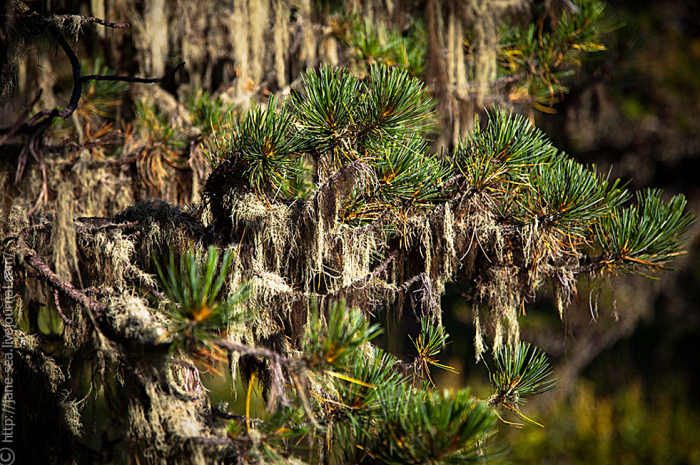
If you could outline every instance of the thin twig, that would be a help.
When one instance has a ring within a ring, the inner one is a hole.
[[[0,138],[0,146],[4,145],[7,141],[15,135],[22,127],[23,122],[26,120],[43,93],[43,89],[39,89],[36,96],[25,110],[21,114],[14,125],[10,127],[2,138]],[[3,128],[0,132],[4,132]]]
[[[106,27],[118,29],[125,29],[130,27],[130,23],[112,23],[108,22],[103,19],[94,17],[87,17],[80,15],[56,15],[55,18],[66,19],[71,20],[76,17],[80,18],[81,22],[87,23],[91,22],[99,24]]]
[[[408,280],[403,283],[398,287],[397,292],[402,292],[408,289],[411,285],[415,283],[415,282],[422,281],[425,276],[427,276],[424,271]]]
[[[66,118],[76,111],[82,92],[82,85],[89,81],[118,81],[136,83],[163,83],[169,81],[173,75],[184,67],[184,61],[160,78],[143,78],[108,75],[91,75],[83,76],[79,60],[60,30],[55,24],[50,23],[47,28],[54,37],[70,61],[73,74],[73,90],[68,104],[62,111],[57,108],[39,111],[30,118],[22,121],[26,114],[22,115],[10,129],[0,129],[0,133],[7,131],[13,135],[22,132],[29,132],[42,124],[46,124],[57,117]],[[122,28],[126,26],[110,23],[94,18],[87,18],[91,21],[110,27]],[[0,145],[10,138],[5,136]]]
[[[472,235],[469,246],[464,254],[460,259],[460,263],[461,263],[470,251],[475,237],[477,228],[475,226],[473,229]]]
[[[372,232],[376,230],[383,222],[387,218],[391,215],[392,211],[390,208],[386,208],[378,218],[377,218],[371,223],[365,226],[356,229],[356,233],[360,233],[362,234]]]
[[[188,440],[198,444],[217,445],[229,445],[235,442],[241,440],[237,438],[225,437],[189,437]]]
[[[274,362],[283,365],[288,365],[293,361],[284,357],[278,353],[265,348],[260,348],[247,346],[229,341],[220,340],[215,343],[220,347],[229,351],[240,353],[242,355],[249,355],[265,357]]]
[[[60,305],[59,298],[59,293],[57,289],[55,289],[54,292],[54,299],[57,311],[63,322],[68,326],[74,326],[74,322],[65,315]]]
[[[339,289],[334,294],[338,294],[350,289],[361,287],[365,285],[370,281],[375,278],[381,273],[386,270],[390,262],[394,260],[399,252],[394,251],[370,274],[343,287]]]
[[[42,151],[37,149],[36,147],[40,142],[41,138],[37,135],[46,129],[42,129],[34,134],[30,143],[30,150],[35,159],[39,162],[42,175],[42,185],[41,192],[34,205],[27,214],[27,216],[32,216],[42,203],[42,201],[48,201],[48,178],[46,169],[46,165],[43,159]]]
[[[164,83],[169,81],[174,75],[176,73],[184,67],[185,62],[180,62],[177,66],[160,78],[143,78],[123,76],[105,75],[92,75],[82,76],[80,79],[81,82],[85,82],[93,80],[100,81],[118,81],[134,83]]]
[[[25,261],[38,272],[38,277],[49,284],[53,288],[62,292],[77,302],[82,304],[91,311],[97,321],[104,321],[107,305],[92,299],[76,288],[70,283],[63,280],[40,258],[36,252],[27,245],[21,237],[18,240],[18,248],[24,255]]]

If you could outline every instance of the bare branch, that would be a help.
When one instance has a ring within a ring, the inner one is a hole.
[[[130,23],[111,23],[104,20],[100,18],[92,17],[87,17],[80,15],[56,15],[55,18],[66,19],[72,19],[76,17],[80,18],[81,22],[87,23],[91,22],[99,24],[106,27],[118,29],[125,29],[130,27]]]
[[[54,300],[56,307],[58,313],[64,323],[68,326],[74,326],[74,322],[69,318],[65,315],[61,307],[60,302],[59,292],[58,290],[54,290]]]
[[[49,32],[56,40],[70,61],[73,74],[73,90],[68,105],[60,111],[58,108],[41,110],[27,120],[28,111],[24,112],[11,128],[0,128],[0,133],[6,133],[0,141],[0,147],[13,136],[19,133],[31,132],[43,124],[47,124],[56,117],[67,118],[76,110],[82,93],[82,84],[91,81],[116,81],[136,83],[163,83],[168,81],[180,70],[185,66],[184,61],[160,78],[144,78],[109,75],[91,75],[83,76],[79,60],[60,30],[55,24],[50,23],[47,28]],[[128,24],[121,24],[109,23],[97,18],[84,18],[90,22],[94,22],[108,27],[121,28],[128,27]],[[29,108],[33,106],[38,99],[38,95],[35,100]]]
[[[39,278],[47,283],[56,290],[60,291],[75,301],[82,304],[88,309],[98,322],[104,321],[107,306],[100,302],[96,301],[89,297],[69,283],[60,278],[38,255],[36,252],[25,243],[22,237],[18,237],[18,248],[24,255],[25,261],[33,268],[37,271]]]
[[[184,67],[185,62],[181,62],[173,69],[160,78],[143,78],[122,76],[106,75],[89,75],[80,77],[81,82],[86,82],[91,80],[102,81],[118,81],[134,83],[164,83],[169,81],[174,75],[176,73]]]
[[[386,270],[390,262],[392,262],[396,257],[399,251],[394,251],[371,273],[365,277],[355,281],[342,288],[338,289],[334,294],[337,295],[341,294],[345,291],[355,288],[359,288],[364,286],[370,281],[375,278],[381,273]]]

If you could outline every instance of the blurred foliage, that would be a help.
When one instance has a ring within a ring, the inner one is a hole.
[[[513,78],[515,83],[509,96],[510,100],[517,101],[534,106],[538,110],[548,113],[556,111],[552,108],[569,90],[564,79],[573,75],[575,69],[581,67],[583,59],[591,59],[590,55],[607,50],[601,37],[621,27],[621,23],[615,23],[608,12],[606,4],[596,0],[564,1],[562,11],[558,17],[553,10],[550,14],[550,21],[541,18],[535,22],[523,25],[514,25],[506,28],[501,35],[498,53],[499,69],[502,77]]]
[[[187,168],[187,161],[182,152],[186,146],[185,133],[170,121],[171,116],[159,109],[154,102],[146,100],[138,100],[136,104],[136,116],[133,126],[133,133],[128,130],[127,139],[136,138],[133,144],[137,145],[136,150],[138,154],[137,167],[140,179],[144,186],[157,193],[164,192],[167,188],[167,184],[172,182],[175,170]]]
[[[360,69],[369,67],[379,63],[391,66],[396,66],[406,69],[411,76],[419,77],[424,73],[426,48],[425,23],[419,18],[412,18],[410,23],[402,29],[384,24],[374,25],[359,11],[348,15],[336,14],[329,19],[332,31],[341,44],[345,47],[352,63]]]
[[[92,80],[83,85],[83,95],[75,113],[76,114],[86,119],[93,118],[98,115],[106,119],[117,119],[117,115],[114,111],[119,109],[122,104],[121,96],[130,88],[128,82],[116,81]],[[97,57],[93,62],[91,67],[87,64],[83,64],[82,74],[85,76],[92,75],[114,75],[117,71],[105,65],[103,58]]]
[[[614,392],[603,392],[596,390],[593,384],[581,379],[569,400],[559,400],[553,405],[548,406],[539,414],[547,417],[546,429],[530,428],[516,432],[509,431],[507,435],[511,442],[514,463],[581,464],[666,464],[671,465],[700,464],[700,447],[697,440],[700,435],[700,417],[691,399],[671,389],[650,396],[647,389],[639,381],[626,384]]]
[[[624,19],[626,26],[616,32],[616,53],[619,60],[612,76],[605,82],[607,93],[623,117],[637,123],[644,120],[661,118],[658,122],[684,136],[697,134],[697,122],[693,116],[700,100],[700,85],[697,78],[697,70],[700,66],[700,38],[697,31],[698,13],[691,4],[679,3],[665,7],[661,5],[648,4],[643,8],[631,8],[635,5],[626,5],[619,13]]]
[[[116,81],[93,81],[84,82],[80,100],[77,108],[69,119],[54,119],[49,130],[50,136],[61,141],[65,144],[71,141],[70,147],[75,146],[86,150],[96,159],[100,160],[114,155],[122,149],[121,132],[115,128],[115,123],[120,119],[124,104],[123,97],[129,87],[129,83]],[[115,74],[115,70],[104,64],[104,59],[98,57],[90,62],[82,63],[82,72],[83,76]],[[67,100],[71,97],[67,95],[63,97]]]
[[[198,131],[202,137],[205,137],[230,130],[230,126],[232,115],[236,108],[233,105],[225,103],[220,95],[213,95],[199,88],[196,92],[192,91],[186,95],[186,105],[190,114],[190,121],[194,129]]]

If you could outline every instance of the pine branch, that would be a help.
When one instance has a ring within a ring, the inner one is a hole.
[[[624,271],[641,274],[639,268],[650,270],[665,270],[667,263],[682,253],[681,248],[687,236],[689,227],[695,220],[695,214],[684,210],[687,202],[684,196],[678,195],[665,203],[661,198],[662,192],[657,189],[645,189],[637,194],[637,204],[627,207],[614,209],[614,213],[595,226],[594,230],[597,241],[603,252],[599,259],[600,269],[612,272]]]
[[[209,355],[214,357],[220,330],[230,323],[242,321],[250,317],[235,308],[248,298],[248,289],[246,285],[241,286],[236,292],[223,302],[219,297],[233,259],[233,251],[227,250],[224,254],[220,265],[218,248],[210,246],[205,256],[191,249],[180,256],[177,264],[171,248],[169,255],[169,261],[164,268],[154,255],[153,260],[166,298],[167,313],[173,324],[171,330],[162,336],[162,340],[170,339],[171,350],[182,351],[206,359]]]
[[[489,370],[489,376],[494,393],[487,401],[488,405],[492,407],[502,407],[531,423],[540,426],[540,424],[528,418],[521,413],[519,406],[525,403],[528,397],[545,393],[556,388],[556,382],[554,378],[546,355],[535,348],[531,348],[529,343],[520,343],[516,346],[509,345],[501,350],[494,353],[494,371]]]

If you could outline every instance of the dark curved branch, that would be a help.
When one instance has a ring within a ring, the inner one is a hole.
[[[30,118],[25,120],[28,111],[22,114],[16,123],[11,128],[1,128],[0,133],[6,133],[0,141],[0,147],[11,137],[21,132],[30,132],[37,127],[57,117],[67,118],[76,110],[82,93],[83,84],[90,81],[116,81],[136,83],[163,83],[168,81],[185,66],[184,61],[160,78],[144,78],[109,75],[82,75],[80,63],[75,53],[68,43],[60,29],[54,24],[50,23],[47,28],[49,32],[56,40],[70,61],[73,74],[73,90],[68,104],[62,111],[57,108],[39,111]],[[130,26],[126,24],[109,23],[97,18],[83,18],[90,22],[94,22],[108,27],[123,28]],[[30,107],[38,100],[38,96]]]
[[[68,43],[58,27],[54,25],[49,25],[49,32],[55,37],[59,44],[66,54],[71,64],[74,81],[74,86],[68,106],[64,110],[56,112],[55,116],[65,118],[71,115],[77,108],[82,91],[82,81],[80,80],[82,73],[79,61],[75,53]],[[57,111],[57,109],[49,110],[49,114]]]

